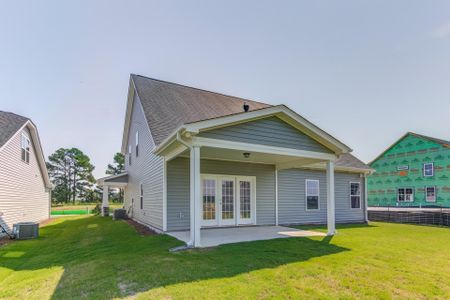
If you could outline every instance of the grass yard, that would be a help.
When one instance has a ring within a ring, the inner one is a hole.
[[[88,298],[92,299],[129,298],[145,299],[198,298],[211,299],[216,298],[239,299],[270,298],[434,298],[450,299],[450,229],[443,228],[383,223],[374,223],[369,226],[340,226],[338,235],[332,238],[325,237],[283,239],[226,245],[215,248],[175,253],[169,253],[167,249],[182,244],[173,238],[165,235],[153,236],[140,236],[125,221],[113,221],[109,218],[89,216],[81,217],[61,218],[41,229],[41,237],[37,240],[19,241],[0,247],[0,298],[13,299],[71,299]]]

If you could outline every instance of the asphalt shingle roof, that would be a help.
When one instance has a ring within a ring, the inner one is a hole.
[[[139,97],[152,135],[156,145],[158,145],[162,142],[179,127],[184,124],[210,119],[243,112],[243,104],[247,103],[250,107],[249,111],[272,107],[268,104],[254,101],[177,84],[132,74],[131,77]],[[336,162],[336,166],[365,169],[371,168],[351,154],[343,154]]]
[[[29,119],[25,117],[9,112],[0,111],[0,147],[1,147],[25,124]]]

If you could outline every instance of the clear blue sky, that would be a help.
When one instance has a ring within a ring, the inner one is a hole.
[[[101,176],[116,151],[120,151],[129,74],[135,73],[274,104],[285,104],[352,147],[355,155],[368,162],[408,130],[450,140],[450,1],[245,1],[202,1],[78,1],[3,1],[0,13],[0,110],[12,111],[30,117],[38,125],[46,157],[59,147],[78,147],[90,156],[96,166],[95,176]]]

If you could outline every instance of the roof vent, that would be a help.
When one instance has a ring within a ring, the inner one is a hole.
[[[245,112],[248,112],[250,107],[246,102],[245,102],[244,101],[243,108]]]

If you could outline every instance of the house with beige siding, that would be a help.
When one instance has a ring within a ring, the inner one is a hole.
[[[30,221],[38,222],[50,218],[50,204],[51,186],[36,126],[31,120],[25,117],[9,112],[0,111],[0,224],[10,232],[14,223]]]
[[[189,237],[187,244],[194,247],[202,246],[202,234],[208,228],[244,228],[250,226],[274,226],[292,224],[327,224],[329,236],[335,234],[335,223],[361,223],[367,221],[366,180],[372,169],[352,155],[349,147],[291,109],[284,105],[271,105],[132,74],[130,78],[122,146],[122,152],[126,157],[126,173],[103,178],[99,182],[104,188],[103,206],[108,207],[108,187],[125,187],[125,208],[131,218],[160,232],[185,232]]]

